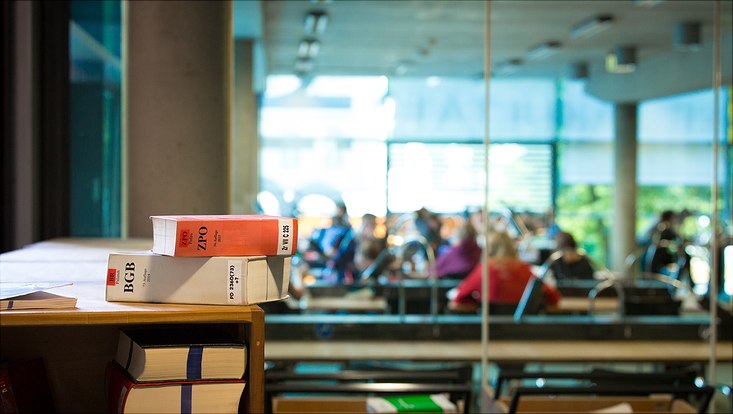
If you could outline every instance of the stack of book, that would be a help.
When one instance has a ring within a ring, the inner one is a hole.
[[[209,327],[197,329],[171,328],[164,329],[156,328],[121,330],[115,360],[109,362],[106,371],[106,390],[110,411],[114,413],[161,413],[165,412],[186,413],[235,413],[239,411],[241,398],[247,382],[243,379],[246,362],[246,345],[225,331]]]
[[[196,216],[152,216],[153,232],[153,247],[150,251],[109,253],[106,283],[106,301],[182,304],[228,305],[247,305],[279,300],[287,297],[292,256],[297,248],[297,220],[289,218],[254,215],[200,215]],[[243,341],[225,333],[203,326],[199,328],[128,329],[121,331],[116,358],[107,365],[105,387],[110,410],[115,413],[151,413],[164,412],[187,413],[237,413],[245,385],[246,347]]]
[[[290,273],[291,257],[296,251],[298,234],[297,220],[290,218],[256,215],[194,215],[190,216],[152,216],[153,232],[153,247],[151,251],[139,252],[118,252],[109,254],[106,288],[106,301],[228,305],[245,305],[280,300],[287,297]]]

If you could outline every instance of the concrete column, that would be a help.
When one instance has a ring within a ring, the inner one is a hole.
[[[38,55],[33,52],[37,43],[37,24],[34,20],[34,10],[38,5],[31,2],[15,2],[11,8],[15,25],[12,27],[14,40],[12,84],[15,89],[10,99],[13,107],[10,112],[12,119],[12,137],[8,137],[12,142],[12,158],[7,159],[8,167],[13,169],[11,175],[15,181],[5,193],[7,203],[10,213],[7,217],[3,217],[3,224],[7,225],[7,233],[3,237],[9,237],[7,249],[20,248],[40,239],[39,206],[39,182],[38,165],[39,161],[37,93],[38,89]]]
[[[614,150],[615,184],[613,204],[613,220],[611,224],[611,269],[617,271],[623,270],[625,266],[625,258],[634,251],[636,244],[635,225],[636,221],[637,165],[637,103],[616,103],[615,108],[615,133]]]
[[[255,212],[254,208],[259,188],[258,174],[259,170],[258,97],[254,88],[253,77],[254,66],[253,39],[236,39],[234,47],[235,70],[234,77],[234,99],[233,128],[230,159],[231,163],[231,196],[230,209],[233,214],[250,214]]]
[[[148,216],[158,214],[228,214],[229,202],[229,149],[231,122],[231,68],[233,59],[232,4],[226,1],[128,1],[126,5],[126,24],[123,36],[123,59],[125,63],[123,133],[127,149],[122,177],[127,177],[127,235],[131,237],[152,237],[152,229]]]

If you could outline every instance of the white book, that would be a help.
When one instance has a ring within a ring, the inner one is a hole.
[[[146,250],[146,252],[113,253],[109,254],[106,286],[106,301],[161,303],[228,305],[246,305],[279,300],[287,297],[291,263],[291,256],[254,256],[174,257],[158,255]]]

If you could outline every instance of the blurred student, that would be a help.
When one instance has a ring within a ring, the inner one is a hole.
[[[458,242],[452,245],[443,253],[437,257],[433,270],[433,274],[440,278],[453,279],[464,279],[476,266],[480,262],[482,250],[477,241],[477,232],[475,226],[470,220],[466,220],[457,230]]]
[[[595,270],[592,261],[584,254],[578,250],[577,242],[571,234],[566,232],[560,232],[556,234],[555,239],[557,246],[557,251],[551,257],[548,269],[548,274],[545,276],[558,281],[562,280],[593,279]]]
[[[497,313],[513,313],[522,296],[529,281],[535,278],[528,264],[519,259],[517,250],[513,240],[504,232],[491,232],[488,239],[489,271],[489,299],[490,307],[495,309]],[[480,262],[450,295],[449,309],[456,312],[469,312],[477,310],[481,302],[482,280],[482,265]],[[543,296],[546,305],[556,305],[559,301],[561,294],[555,289],[543,283]]]
[[[447,245],[447,241],[442,238],[441,232],[443,224],[442,217],[438,214],[430,211],[423,207],[415,212],[415,226],[420,235],[424,238],[426,243],[432,250],[433,256],[437,257],[441,249]]]
[[[338,283],[353,282],[355,272],[354,263],[358,241],[355,229],[351,225],[345,204],[338,201],[336,212],[332,217],[330,226],[325,228],[318,228],[313,230],[308,242],[307,262],[310,268],[316,269],[320,268],[327,277]]]
[[[676,263],[681,254],[685,253],[681,250],[683,245],[682,240],[678,232],[677,220],[677,216],[673,210],[665,210],[660,214],[656,224],[648,230],[645,236],[645,242],[648,243],[645,254],[642,258],[642,270],[647,272],[668,274],[672,271],[667,267]]]
[[[356,270],[360,275],[365,271],[375,265],[375,261],[387,250],[387,243],[385,238],[377,236],[377,218],[374,214],[366,213],[362,217],[361,224],[358,233],[357,246],[354,261]]]

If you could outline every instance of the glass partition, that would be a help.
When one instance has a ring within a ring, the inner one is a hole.
[[[97,2],[71,1],[70,42],[70,120],[71,138],[70,161],[72,166],[70,179],[71,199],[70,235],[78,237],[117,237],[121,236],[122,207],[121,80],[122,73],[121,50],[121,2],[116,0],[106,0]]]
[[[344,204],[353,229],[362,229],[364,217],[374,215],[388,248],[391,228],[404,221],[417,222],[426,210],[444,222],[436,234],[420,233],[424,239],[436,238],[432,261],[460,240],[460,224],[474,219],[484,207],[484,189],[487,184],[492,221],[510,222],[520,256],[528,260],[539,277],[547,271],[545,259],[558,248],[553,237],[560,229],[573,235],[579,249],[593,261],[598,282],[613,271],[625,277],[647,272],[644,256],[649,254],[650,233],[662,211],[673,210],[682,245],[706,243],[705,217],[711,212],[712,86],[709,62],[712,58],[711,20],[712,2],[661,2],[650,6],[626,2],[582,3],[555,1],[538,6],[532,2],[493,2],[491,22],[482,22],[483,3],[468,2],[392,2],[394,16],[379,29],[366,20],[382,12],[385,4],[354,2],[351,7],[337,2],[291,8],[288,2],[272,2],[263,6],[265,33],[285,36],[268,17],[316,11],[333,18],[324,32],[307,35],[288,33],[296,43],[302,39],[321,48],[308,58],[312,66],[286,68],[280,59],[271,58],[278,69],[268,75],[259,124],[262,142],[261,190],[270,198],[272,211],[300,216],[304,224],[304,238],[329,226],[328,212],[314,218],[298,210],[299,199],[316,194]],[[404,35],[390,37],[394,47],[384,49],[373,64],[335,66],[333,58],[338,51],[351,60],[361,46],[366,56],[375,53],[370,44],[348,44],[332,35],[349,33],[347,25],[375,39],[394,29]],[[723,89],[718,121],[722,145],[719,167],[722,188],[730,188],[729,93]],[[691,277],[688,253],[673,254],[681,260],[655,272],[698,285],[704,276]],[[700,21],[702,38],[695,44],[682,44],[674,35],[681,21]],[[482,40],[484,27],[490,28],[489,102],[486,111]],[[444,32],[445,27],[462,27],[461,36],[473,49],[455,43],[458,37]],[[482,150],[487,114],[490,145],[488,160]],[[730,197],[722,196],[723,216],[730,216]],[[350,281],[359,282],[361,269],[352,269]],[[730,22],[724,20],[723,42],[730,33]],[[632,203],[618,204],[622,197],[631,197]],[[426,24],[418,30],[408,30],[409,25]],[[363,19],[358,23],[349,19],[358,13]],[[488,165],[488,184],[483,174]]]

